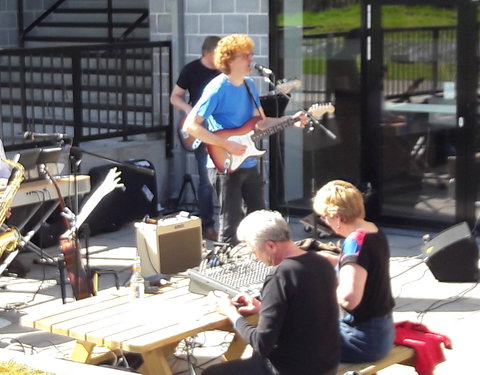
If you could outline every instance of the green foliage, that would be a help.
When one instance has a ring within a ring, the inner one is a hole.
[[[457,24],[456,13],[454,9],[426,6],[411,6],[407,7],[403,6],[383,6],[382,11],[383,27],[389,28],[402,27],[438,26],[448,26]]]
[[[354,5],[343,8],[335,9],[331,9],[321,12],[308,12],[279,15],[279,25],[288,26],[306,27],[305,34],[312,34],[338,32],[343,32],[360,26],[360,6]],[[438,7],[424,6],[383,6],[382,13],[383,27],[389,28],[394,27],[444,26],[456,24],[456,12],[454,9]]]

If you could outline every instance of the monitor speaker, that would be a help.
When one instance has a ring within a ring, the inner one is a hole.
[[[430,241],[425,244],[424,252],[427,257],[426,260],[427,265],[434,276],[438,281],[447,282],[474,282],[478,281],[478,258],[479,260],[478,248],[475,239],[471,234],[470,230],[466,222],[462,222],[443,231]]]
[[[201,221],[198,217],[177,215],[177,216],[159,220],[153,223],[145,222],[139,222],[135,223],[136,231],[136,241],[138,254],[140,258],[141,264],[142,276],[146,277],[158,274],[165,274],[169,275],[184,271],[200,264],[202,253],[202,242]]]

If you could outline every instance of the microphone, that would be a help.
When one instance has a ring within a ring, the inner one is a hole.
[[[37,140],[46,141],[57,141],[62,140],[69,137],[67,134],[57,133],[39,133],[30,131],[26,131],[24,134],[24,139],[33,141]]]
[[[256,70],[263,74],[269,75],[273,74],[273,71],[270,69],[260,64],[256,63],[253,66]]]

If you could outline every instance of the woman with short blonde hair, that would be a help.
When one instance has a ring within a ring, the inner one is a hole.
[[[340,180],[335,180],[328,183],[318,191],[314,201],[314,209],[318,214],[323,216],[330,215],[337,215],[341,217],[344,222],[351,222],[358,218],[365,219],[365,211],[363,197],[357,188],[350,183]]]
[[[338,257],[330,254],[326,255],[331,262],[338,267],[338,277],[337,300],[341,308],[345,311],[345,315],[340,322],[340,330],[342,342],[341,351],[341,362],[357,363],[375,361],[385,356],[393,346],[394,336],[394,327],[392,317],[394,302],[391,291],[389,269],[389,246],[385,234],[373,223],[365,219],[365,209],[362,195],[356,187],[348,182],[340,180],[334,180],[323,186],[317,193],[313,202],[314,211],[339,235],[345,238],[342,247],[342,252]]]

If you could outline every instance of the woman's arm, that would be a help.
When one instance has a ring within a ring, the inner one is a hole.
[[[368,273],[364,268],[357,264],[353,263],[346,263],[340,268],[339,275],[339,284],[337,290],[337,299],[340,306],[348,311],[354,310],[360,303],[363,297],[367,277]]]

